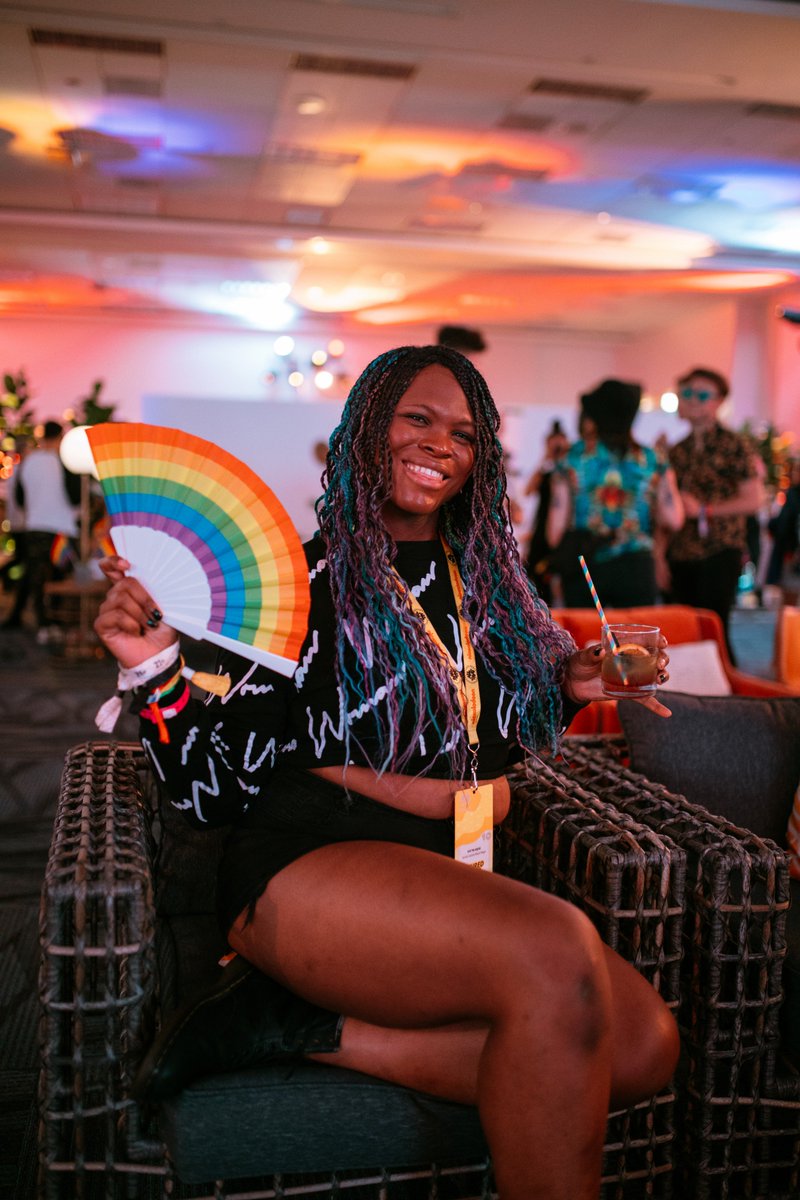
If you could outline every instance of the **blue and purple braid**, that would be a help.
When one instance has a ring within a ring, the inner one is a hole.
[[[386,705],[372,705],[382,757],[375,769],[401,771],[413,754],[420,734],[427,733],[453,755],[453,777],[465,777],[467,753],[459,704],[439,654],[398,591],[391,568],[396,552],[381,516],[391,472],[387,466],[388,431],[398,402],[420,370],[437,363],[450,370],[464,391],[476,425],[474,471],[462,491],[441,510],[441,529],[459,560],[465,591],[464,610],[476,649],[490,671],[517,700],[517,736],[522,747],[532,751],[557,744],[562,712],[559,681],[565,657],[575,649],[571,637],[554,624],[522,567],[509,519],[502,446],[497,436],[501,418],[483,378],[467,357],[443,346],[407,346],[385,352],[368,365],[352,388],[340,422],[331,437],[323,483],[325,490],[316,507],[321,532],[327,544],[328,569],[338,624],[337,676],[348,712],[369,706],[367,698],[385,694]],[[413,713],[415,728],[406,745],[398,745],[399,716]],[[349,643],[355,653],[356,669],[346,651]]]

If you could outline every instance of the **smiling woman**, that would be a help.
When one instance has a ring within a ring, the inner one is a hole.
[[[195,1077],[261,1059],[324,1056],[325,1061],[478,1107],[503,1200],[586,1200],[597,1195],[606,1113],[656,1093],[672,1074],[677,1052],[677,1031],[658,994],[602,941],[576,907],[490,871],[493,826],[508,810],[507,768],[522,752],[554,748],[575,707],[601,696],[601,647],[576,652],[572,639],[555,625],[521,566],[509,520],[497,409],[482,377],[467,358],[450,348],[431,346],[394,349],[373,360],[355,383],[330,443],[317,513],[320,531],[306,546],[311,592],[309,630],[292,680],[224,652],[219,665],[234,681],[229,695],[201,705],[174,674],[178,641],[121,559],[106,562],[113,584],[95,628],[122,666],[144,673],[142,735],[172,803],[197,827],[232,824],[219,877],[220,919],[238,959],[216,986],[169,1019],[139,1070],[136,1093],[155,1102],[180,1090]],[[157,741],[149,713],[157,703],[168,739]],[[644,703],[658,713],[667,711],[651,696]]]

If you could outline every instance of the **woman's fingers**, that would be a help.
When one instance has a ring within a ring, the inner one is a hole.
[[[658,716],[668,718],[672,716],[671,710],[659,702],[655,694],[652,693],[644,697],[633,698],[638,703],[649,709]]]
[[[125,559],[120,556],[114,555],[110,555],[100,560],[99,565],[102,572],[112,583],[120,582],[125,577],[125,572],[130,569],[130,563]]]
[[[150,595],[136,579],[122,575],[110,588],[99,609],[94,627],[98,637],[123,666],[129,667],[144,661],[173,642],[177,636],[175,630],[164,622],[161,614]]]
[[[123,576],[119,581],[113,584],[101,605],[100,612],[112,613],[117,610],[135,620],[137,625],[146,625],[148,621],[159,620],[161,616],[152,598],[137,580]]]

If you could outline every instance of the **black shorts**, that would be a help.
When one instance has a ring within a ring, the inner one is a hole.
[[[221,926],[226,933],[241,912],[255,903],[272,877],[284,867],[314,849],[333,843],[362,840],[378,840],[420,847],[448,856],[453,854],[454,824],[452,819],[428,819],[392,808],[300,769],[286,768],[276,771],[270,778],[269,795],[247,812],[229,836],[219,869],[218,888],[218,909]]]

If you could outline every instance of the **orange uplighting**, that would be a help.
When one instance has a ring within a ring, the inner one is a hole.
[[[357,314],[357,320],[369,325],[455,320],[462,316],[467,296],[471,321],[496,319],[500,309],[512,311],[516,319],[545,319],[566,308],[576,309],[599,300],[636,295],[702,293],[713,294],[771,288],[786,284],[790,279],[785,273],[772,271],[737,272],[732,277],[724,272],[652,271],[551,273],[531,270],[471,273],[468,279],[460,274],[392,303],[382,304]]]
[[[567,151],[543,142],[534,142],[528,134],[524,139],[500,130],[478,136],[469,131],[449,130],[445,139],[440,131],[418,128],[395,131],[365,148],[359,166],[359,175],[364,178],[393,181],[431,172],[454,177],[463,169],[490,162],[499,167],[499,174],[504,166],[511,175],[520,171],[545,171],[552,175],[562,176],[573,168],[573,155]],[[327,145],[326,149],[344,149],[348,134],[339,130],[336,147]],[[357,145],[362,139],[355,129],[351,140]]]
[[[787,285],[795,280],[795,275],[789,272],[771,271],[754,271],[750,272],[733,272],[695,273],[686,275],[683,286],[684,290],[719,291],[737,291],[764,289]]]
[[[5,280],[0,287],[0,311],[11,312],[16,310],[24,311],[32,306],[59,309],[91,309],[105,307],[111,303],[124,304],[134,298],[136,294],[124,290],[99,286],[91,281],[68,275],[39,276],[35,279]]]

